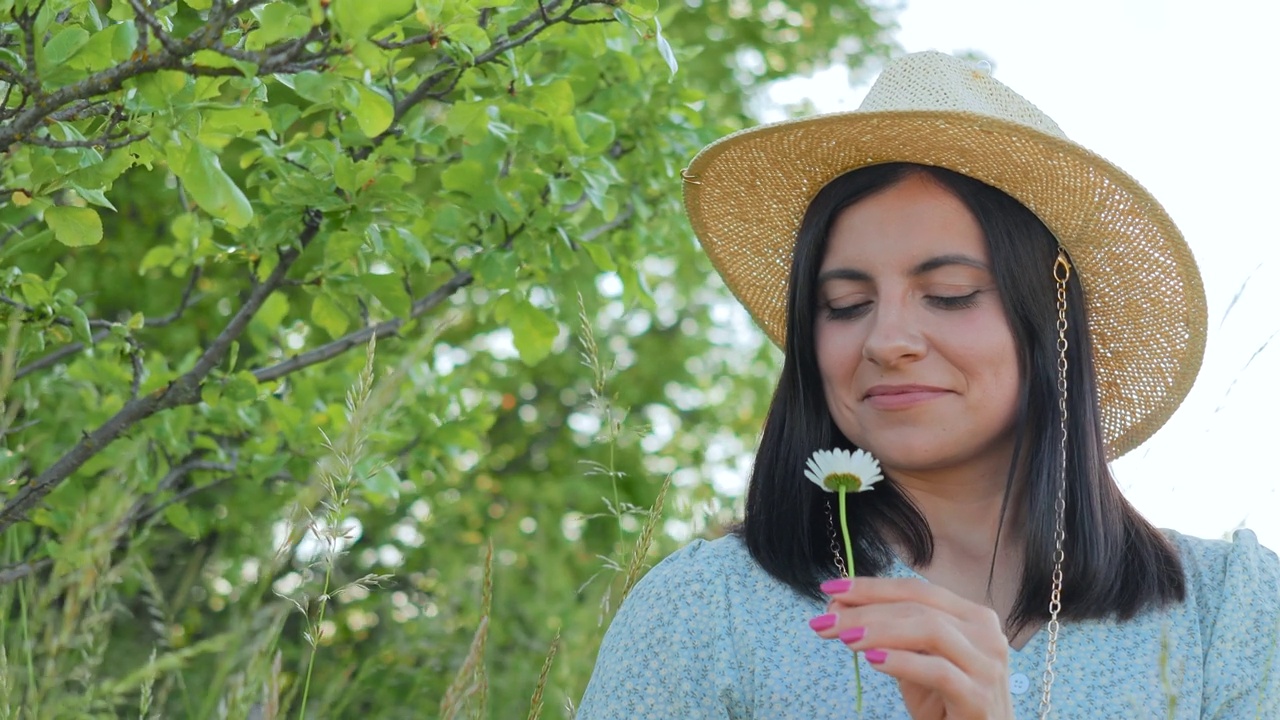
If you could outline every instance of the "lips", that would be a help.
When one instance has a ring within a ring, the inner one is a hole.
[[[901,385],[877,385],[869,388],[864,396],[864,401],[876,409],[889,410],[904,409],[928,402],[950,393],[947,389],[933,386],[910,384]]]

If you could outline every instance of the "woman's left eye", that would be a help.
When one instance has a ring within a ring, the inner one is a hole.
[[[960,296],[928,296],[928,301],[936,307],[943,309],[951,310],[969,308],[976,306],[978,297],[982,290],[978,290],[966,295]]]

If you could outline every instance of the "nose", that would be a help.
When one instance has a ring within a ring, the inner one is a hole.
[[[871,314],[868,332],[863,345],[862,356],[867,360],[879,366],[889,368],[920,359],[926,353],[927,343],[909,307],[882,300],[876,304]]]

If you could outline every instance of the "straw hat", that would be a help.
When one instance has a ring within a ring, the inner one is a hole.
[[[685,173],[685,203],[694,231],[725,282],[775,344],[783,345],[791,257],[797,231],[808,204],[824,185],[847,171],[877,163],[906,162],[947,168],[995,186],[1024,204],[1046,224],[1070,255],[1086,294],[1104,428],[1110,457],[1118,457],[1143,442],[1165,423],[1190,389],[1202,361],[1207,320],[1203,285],[1192,253],[1167,213],[1143,187],[1113,164],[1069,140],[1049,117],[981,68],[942,53],[926,52],[904,56],[886,67],[857,111],[769,124],[730,135],[701,150]],[[1052,282],[1051,268],[1045,268],[1046,282]]]

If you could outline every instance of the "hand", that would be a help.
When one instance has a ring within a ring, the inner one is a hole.
[[[943,588],[918,579],[858,577],[845,590],[837,580],[822,586],[832,598],[824,621],[814,621],[820,637],[851,639],[862,629],[862,637],[845,643],[853,650],[862,652],[875,669],[896,678],[907,709],[914,720],[1012,720],[1014,716],[1009,688],[1009,646],[997,614],[989,608],[970,602]]]

